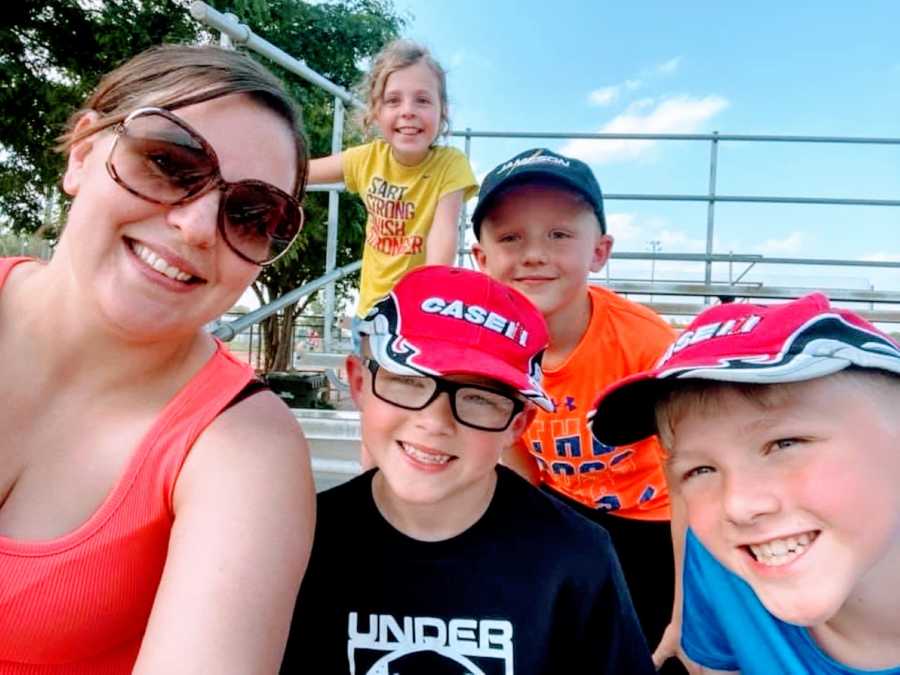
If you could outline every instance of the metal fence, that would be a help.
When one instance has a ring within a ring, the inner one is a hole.
[[[474,139],[570,140],[691,142],[707,144],[709,149],[708,190],[699,194],[637,193],[605,193],[606,201],[692,202],[706,205],[705,253],[613,252],[612,260],[668,261],[702,263],[704,277],[691,282],[651,279],[612,278],[608,272],[602,282],[617,291],[647,299],[663,314],[693,314],[712,298],[792,298],[814,289],[806,287],[746,283],[745,276],[758,265],[811,266],[822,268],[860,268],[896,270],[900,281],[900,261],[866,261],[850,259],[820,259],[717,253],[714,249],[717,205],[726,203],[876,207],[900,207],[900,200],[890,199],[724,194],[718,190],[719,150],[722,143],[759,143],[876,146],[900,146],[900,138],[832,137],[828,136],[709,134],[669,134],[477,131],[468,129],[450,132],[452,137],[462,139],[466,155],[472,159]],[[242,46],[255,51],[334,96],[332,152],[342,151],[345,107],[362,105],[352,94],[313,71],[302,61],[294,58],[257,36],[234,16],[220,13],[199,0],[190,7],[194,18],[221,32],[223,44]],[[325,310],[322,343],[324,351],[330,351],[335,341],[333,281],[359,269],[359,262],[336,269],[336,252],[339,211],[338,194],[345,188],[341,183],[309,188],[329,191],[325,276],[249,314],[233,324],[223,324],[216,333],[225,340],[318,288],[326,286]],[[873,320],[900,324],[900,290],[829,288],[825,290],[833,300],[860,303],[863,311]],[[459,224],[460,262],[465,258],[466,210],[464,205]],[[714,280],[713,267],[718,264],[728,265],[728,278],[721,281]],[[665,302],[656,302],[659,295],[670,299]],[[744,267],[734,273],[735,265]]]

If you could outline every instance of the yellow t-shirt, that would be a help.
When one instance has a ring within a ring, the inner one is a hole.
[[[398,279],[407,271],[425,263],[425,242],[433,221],[438,202],[444,195],[464,189],[464,200],[471,197],[477,192],[477,183],[466,156],[454,147],[433,147],[422,163],[411,167],[402,165],[393,159],[390,146],[381,139],[343,151],[342,161],[344,180],[347,190],[360,194],[368,213],[357,315],[363,317],[376,301],[389,293]]]

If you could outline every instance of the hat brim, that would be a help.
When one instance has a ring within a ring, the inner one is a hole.
[[[669,392],[691,381],[702,381],[738,384],[782,384],[810,380],[829,375],[854,365],[848,359],[803,355],[796,355],[786,363],[756,364],[752,369],[735,369],[724,367],[730,361],[741,361],[739,358],[715,361],[703,360],[686,363],[675,369],[663,368],[632,375],[613,384],[600,395],[595,403],[591,426],[592,432],[599,441],[607,445],[616,446],[634,443],[658,433],[656,418],[656,403]]]
[[[592,433],[604,444],[615,446],[633,443],[658,433],[656,421],[656,404],[663,396],[687,382],[694,381],[769,385],[809,381],[830,375],[852,367],[879,370],[900,376],[900,362],[888,355],[876,354],[865,359],[854,353],[851,357],[799,354],[784,362],[763,365],[750,369],[735,369],[723,368],[723,361],[686,364],[674,370],[660,369],[636,374],[614,383],[598,397],[591,422]]]
[[[753,336],[754,323],[735,334],[715,335],[723,341],[713,344],[710,331],[697,340],[696,320],[671,348],[660,367],[630,376],[608,387],[595,402],[591,430],[599,441],[611,445],[627,444],[656,433],[655,405],[662,395],[691,380],[767,385],[807,381],[831,375],[848,368],[872,369],[900,376],[900,345],[855,315],[829,310],[826,297],[809,296],[804,316],[781,319],[792,322],[787,326],[777,323],[769,331],[773,335]],[[679,342],[685,337],[689,337],[679,349]]]
[[[591,421],[591,431],[598,440],[606,445],[613,446],[627,445],[640,441],[657,433],[655,404],[672,386],[671,380],[661,380],[656,378],[656,370],[633,375],[617,382],[606,389],[597,400]]]
[[[455,375],[470,375],[488,378],[513,388],[525,398],[548,412],[556,410],[550,398],[542,388],[530,381],[526,374],[488,352],[468,346],[461,346],[442,340],[431,338],[407,338],[407,344],[414,345],[420,354],[427,354],[427,358],[411,357],[402,362],[392,360],[389,356],[390,351],[385,348],[392,337],[388,335],[369,335],[369,341],[373,356],[381,367],[398,374],[408,374],[411,369],[422,375],[440,376]]]
[[[538,165],[527,167],[521,167],[517,169],[516,173],[505,178],[492,187],[490,193],[479,199],[473,212],[471,218],[473,229],[476,239],[480,240],[481,223],[488,209],[492,207],[501,191],[522,183],[533,183],[540,179],[543,184],[561,187],[572,191],[584,197],[592,207],[602,231],[606,232],[605,216],[593,205],[593,197],[584,191],[576,182],[556,173],[549,171]]]

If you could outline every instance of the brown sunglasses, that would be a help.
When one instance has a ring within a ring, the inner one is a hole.
[[[115,182],[132,194],[151,203],[173,206],[188,203],[215,189],[222,191],[217,218],[217,227],[224,241],[235,254],[247,261],[260,266],[271,264],[285,254],[297,237],[304,223],[304,212],[297,199],[269,183],[257,180],[226,181],[221,174],[218,158],[210,144],[184,121],[169,111],[159,108],[140,108],[131,113],[113,129],[116,137],[106,162],[108,173]]]

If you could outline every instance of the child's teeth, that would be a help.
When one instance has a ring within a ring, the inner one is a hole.
[[[408,444],[404,444],[403,447],[404,451],[415,459],[424,463],[439,464],[445,464],[451,459],[450,455],[429,453],[419,450]]]
[[[757,561],[767,566],[778,566],[786,564],[799,556],[812,541],[816,538],[816,534],[804,533],[803,534],[749,546]]]

